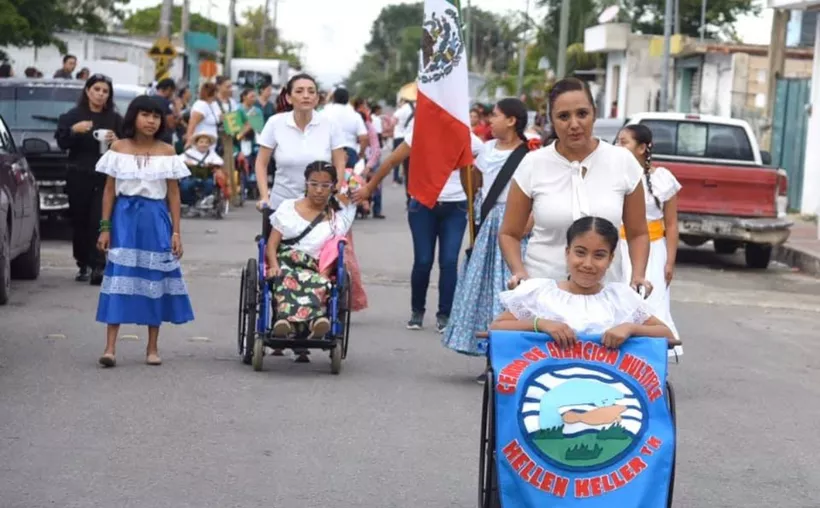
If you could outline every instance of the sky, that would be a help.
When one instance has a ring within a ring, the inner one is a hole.
[[[316,75],[323,84],[332,85],[347,76],[364,52],[364,46],[369,41],[371,26],[384,6],[411,2],[411,0],[278,0],[278,15],[277,24],[286,40],[303,43],[305,47],[303,59],[308,71]],[[736,27],[744,42],[755,44],[769,44],[772,14],[770,9],[766,9],[761,16],[743,18]],[[222,20],[227,18],[229,0],[190,0],[191,11]],[[516,8],[524,11],[529,0],[470,0],[473,6],[492,12],[502,14]],[[264,6],[264,0],[237,0],[237,16],[248,7]],[[157,5],[158,0],[130,0],[129,9],[138,9]],[[755,0],[762,6],[766,0]],[[467,6],[467,0],[462,0],[462,5]],[[207,5],[211,1],[210,14]],[[175,0],[176,5],[182,0]]]

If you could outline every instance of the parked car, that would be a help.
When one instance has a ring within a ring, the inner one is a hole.
[[[40,266],[40,243],[38,210],[39,204],[35,179],[31,172],[23,151],[18,148],[4,119],[0,114],[0,305],[7,304],[10,294],[10,281],[12,276],[23,279],[35,279],[39,276]],[[23,147],[35,152],[49,149],[45,141],[33,139],[27,141]]]
[[[668,168],[683,185],[678,200],[680,238],[686,245],[699,246],[712,239],[716,252],[729,255],[744,246],[747,267],[765,269],[769,264],[774,246],[780,245],[788,239],[793,223],[787,219],[787,197],[788,179],[785,170],[769,167],[772,158],[768,152],[761,151],[754,134],[747,122],[736,119],[705,115],[677,113],[641,113],[630,118],[626,124],[641,124],[649,127],[653,134],[652,161]]]
[[[76,80],[54,79],[24,79],[12,78],[0,80],[0,112],[10,127],[12,135],[18,146],[23,146],[27,140],[36,139],[46,142],[49,149],[26,155],[38,185],[40,198],[40,212],[43,218],[61,217],[67,213],[69,206],[68,197],[65,191],[67,173],[69,164],[66,152],[59,148],[54,137],[59,116],[75,106],[83,90],[84,82]],[[115,105],[120,114],[124,114],[132,99],[145,93],[145,88],[132,85],[120,85],[114,84],[114,97]]]

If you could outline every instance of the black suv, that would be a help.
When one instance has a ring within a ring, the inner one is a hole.
[[[59,117],[76,105],[83,90],[84,82],[76,80],[11,78],[0,80],[0,114],[8,124],[17,146],[23,147],[28,139],[38,139],[48,143],[49,149],[25,154],[38,186],[40,204],[39,208],[41,217],[48,218],[56,218],[65,215],[69,207],[67,195],[65,191],[68,162],[67,154],[56,145],[55,134]],[[114,97],[116,108],[123,115],[132,99],[145,92],[142,88],[134,86],[119,86],[114,84]]]

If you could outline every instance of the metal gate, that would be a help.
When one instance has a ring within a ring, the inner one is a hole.
[[[803,179],[808,121],[808,115],[807,106],[810,100],[810,79],[800,78],[781,78],[777,80],[771,145],[772,163],[775,167],[783,168],[788,174],[789,184],[788,192],[789,208],[799,210],[801,206]]]

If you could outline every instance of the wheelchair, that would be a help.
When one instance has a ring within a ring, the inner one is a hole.
[[[215,173],[212,173],[210,168],[194,168],[191,175],[180,181],[180,188],[182,211],[186,216],[197,216],[210,215],[218,219],[222,219],[229,213],[229,201],[224,196],[224,187],[227,183],[220,180]]]
[[[498,485],[498,459],[496,451],[496,413],[494,397],[494,391],[495,373],[491,364],[489,352],[490,344],[488,332],[480,332],[476,335],[479,340],[479,349],[487,354],[487,358],[481,415],[478,490],[478,508],[501,508],[501,497]],[[664,392],[671,418],[673,432],[676,436],[676,404],[675,393],[672,383],[667,379]],[[673,450],[671,471],[667,501],[667,508],[672,508],[675,479],[676,464],[677,438],[675,437],[675,446]],[[670,350],[682,343],[678,340],[669,340],[668,345]]]
[[[265,278],[265,252],[268,238],[264,235],[259,235],[256,239],[258,251],[257,258],[249,258],[241,275],[237,338],[239,353],[244,364],[251,365],[255,371],[261,371],[263,366],[264,348],[302,350],[320,350],[329,352],[332,374],[340,374],[342,367],[342,362],[347,356],[349,341],[351,306],[350,278],[344,266],[344,253],[346,242],[339,242],[339,250],[334,273],[332,274],[326,314],[331,324],[330,330],[324,338],[308,339],[306,330],[294,338],[279,338],[273,336],[272,325],[277,319],[273,293],[274,281]]]

